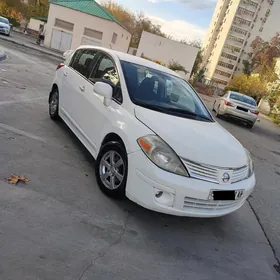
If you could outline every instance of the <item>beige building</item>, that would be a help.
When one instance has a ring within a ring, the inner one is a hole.
[[[199,50],[198,48],[166,38],[149,33],[150,32],[143,31],[137,51],[136,56],[143,56],[153,60],[158,60],[167,65],[173,62],[177,62],[181,65],[186,69],[187,73],[181,72],[179,73],[184,79],[189,80],[191,72],[193,68],[194,63]]]
[[[234,75],[243,71],[243,60],[250,60],[251,45],[252,41],[258,36],[266,40],[270,40],[276,33],[280,31],[280,19],[279,15],[280,7],[280,1],[268,0],[218,0],[210,25],[206,39],[203,46],[204,50],[204,65],[206,69],[205,76],[207,80],[213,81],[222,89],[227,85]]]
[[[131,35],[124,26],[121,25],[116,19],[94,0],[87,0],[83,1],[77,0],[66,1],[58,0],[53,0],[50,5],[48,20],[46,27],[45,39],[44,44],[48,47],[62,51],[78,48],[81,45],[93,45],[100,46],[127,53],[131,38]]]

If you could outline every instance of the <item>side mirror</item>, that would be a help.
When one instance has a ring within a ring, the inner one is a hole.
[[[104,97],[104,104],[107,108],[110,104],[112,99],[113,91],[112,87],[109,84],[101,82],[96,82],[93,88],[94,92],[99,95]]]

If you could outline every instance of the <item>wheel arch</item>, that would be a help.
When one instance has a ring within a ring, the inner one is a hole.
[[[121,144],[125,150],[126,152],[126,146],[123,140],[117,133],[113,132],[109,133],[103,138],[103,139],[101,143],[101,147],[99,148],[101,148],[106,144],[110,142],[117,142]]]

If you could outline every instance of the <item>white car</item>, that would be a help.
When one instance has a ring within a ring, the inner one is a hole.
[[[192,87],[176,73],[162,66],[141,58],[107,49],[89,46],[82,46],[69,55],[64,64],[58,66],[49,97],[49,112],[52,119],[62,118],[96,160],[95,168],[97,181],[102,191],[109,196],[117,198],[127,197],[142,206],[155,211],[181,216],[210,217],[222,216],[239,209],[253,190],[256,182],[250,155],[236,139],[217,123]]]
[[[10,35],[10,31],[11,27],[10,28],[9,20],[6,18],[0,16],[0,33],[4,34],[8,36]]]

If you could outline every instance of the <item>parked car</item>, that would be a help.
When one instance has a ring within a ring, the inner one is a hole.
[[[8,36],[10,35],[10,31],[11,27],[10,28],[9,20],[6,18],[0,16],[0,33],[4,34]]]
[[[258,118],[259,111],[255,100],[251,97],[245,95],[241,93],[232,91],[228,91],[225,95],[215,100],[212,110],[216,112],[216,117],[225,116],[233,118],[241,121],[246,123],[249,128],[253,127]]]
[[[243,205],[255,186],[255,179],[252,160],[249,154],[237,140],[216,122],[193,88],[175,72],[153,62],[127,54],[92,46],[81,46],[68,57],[65,62],[57,67],[49,98],[49,113],[52,120],[62,118],[96,160],[95,171],[98,184],[102,191],[110,197],[121,198],[127,197],[138,204],[155,211],[181,216],[210,217],[222,216],[238,209]]]

